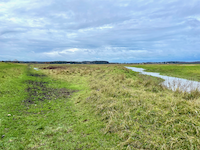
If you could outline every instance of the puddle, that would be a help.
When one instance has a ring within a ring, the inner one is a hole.
[[[145,69],[141,68],[131,67],[127,67],[125,68],[130,69],[136,72],[140,72],[141,74],[148,75],[161,78],[165,80],[162,84],[170,89],[172,89],[174,92],[178,87],[181,91],[186,92],[190,92],[197,89],[199,92],[200,90],[200,82],[194,81],[189,80],[175,77],[163,76],[165,75],[160,75],[160,73],[150,72],[145,72]]]
[[[33,68],[37,71],[40,69],[37,68]]]

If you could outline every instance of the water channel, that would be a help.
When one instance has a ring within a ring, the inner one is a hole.
[[[189,80],[175,77],[163,76],[165,75],[160,75],[160,73],[150,72],[145,72],[145,69],[141,68],[131,67],[126,67],[127,69],[131,69],[131,70],[136,72],[140,72],[141,74],[148,75],[161,78],[165,80],[162,84],[170,89],[172,89],[174,92],[178,87],[180,91],[190,92],[194,90],[199,90],[200,92],[200,82],[194,81]]]

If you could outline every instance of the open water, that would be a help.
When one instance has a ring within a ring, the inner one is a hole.
[[[163,76],[165,75],[160,75],[160,73],[150,72],[145,72],[145,69],[141,68],[131,67],[127,67],[125,68],[130,69],[136,72],[140,72],[141,74],[148,75],[161,78],[165,80],[162,84],[170,89],[172,89],[174,92],[178,87],[180,91],[190,92],[194,90],[199,90],[200,92],[200,82],[189,80],[175,77]]]

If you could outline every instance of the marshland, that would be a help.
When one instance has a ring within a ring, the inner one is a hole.
[[[8,63],[0,63],[0,139],[0,149],[102,149],[200,149],[200,92],[196,90],[189,92],[185,92],[178,89],[174,91],[169,89],[161,84],[164,80],[160,78],[144,75],[126,68],[123,64],[89,65],[59,65],[45,64],[23,65]],[[165,75],[198,81],[200,80],[200,65],[127,65],[130,67],[144,68],[146,71],[157,72]]]

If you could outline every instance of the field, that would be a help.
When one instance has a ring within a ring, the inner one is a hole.
[[[163,80],[153,77],[142,75],[127,69],[122,65],[36,65],[32,66],[0,63],[0,136],[0,149],[100,149],[200,149],[200,102],[199,93],[183,93],[179,91],[172,92],[159,84]],[[40,68],[40,71],[33,70],[34,67]]]
[[[157,72],[161,74],[161,75],[165,75],[170,76],[183,78],[191,80],[200,81],[200,65],[198,64],[186,64],[170,65],[157,65],[153,64],[155,65],[134,65],[134,67],[142,68],[146,69],[145,71],[153,72]]]

